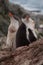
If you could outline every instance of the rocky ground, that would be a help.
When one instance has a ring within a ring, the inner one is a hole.
[[[0,51],[0,64],[3,65],[43,65],[43,39],[41,39],[33,43],[28,46],[25,46],[17,48],[15,51],[10,51],[10,52],[6,50],[4,50]]]

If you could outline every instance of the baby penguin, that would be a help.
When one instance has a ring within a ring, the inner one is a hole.
[[[19,22],[13,17],[12,13],[9,13],[11,23],[10,21],[10,24],[8,28],[8,32],[7,37],[6,45],[8,48],[12,48],[12,46],[15,50],[16,46],[16,33],[18,29],[19,25]]]

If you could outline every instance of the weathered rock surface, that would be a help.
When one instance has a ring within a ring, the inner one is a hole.
[[[9,21],[8,16],[2,17],[4,16],[0,15],[0,37],[5,36],[6,36],[8,31]],[[6,17],[8,18],[5,18]]]
[[[25,46],[17,48],[15,51],[4,51],[6,50],[0,51],[0,64],[3,65],[43,65],[43,39],[41,39],[33,43],[28,46]]]
[[[3,50],[6,44],[6,36],[2,36],[4,37],[0,37],[0,51],[2,48]]]

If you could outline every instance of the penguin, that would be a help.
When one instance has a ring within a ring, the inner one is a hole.
[[[30,17],[30,16],[26,14],[22,20],[22,24],[20,25],[16,34],[16,47],[27,46],[31,43],[37,40],[37,36],[34,30],[35,30],[34,26],[35,28],[35,23],[34,22]]]
[[[6,47],[11,48],[17,49],[16,48],[16,34],[19,27],[19,23],[17,19],[15,19],[15,18],[11,12],[9,12],[10,22],[10,24],[8,28],[8,31],[6,43]]]

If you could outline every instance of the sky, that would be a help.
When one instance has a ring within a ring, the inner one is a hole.
[[[43,12],[43,0],[8,0],[12,3],[19,4],[20,5],[26,9],[29,10],[41,10],[39,11]]]

